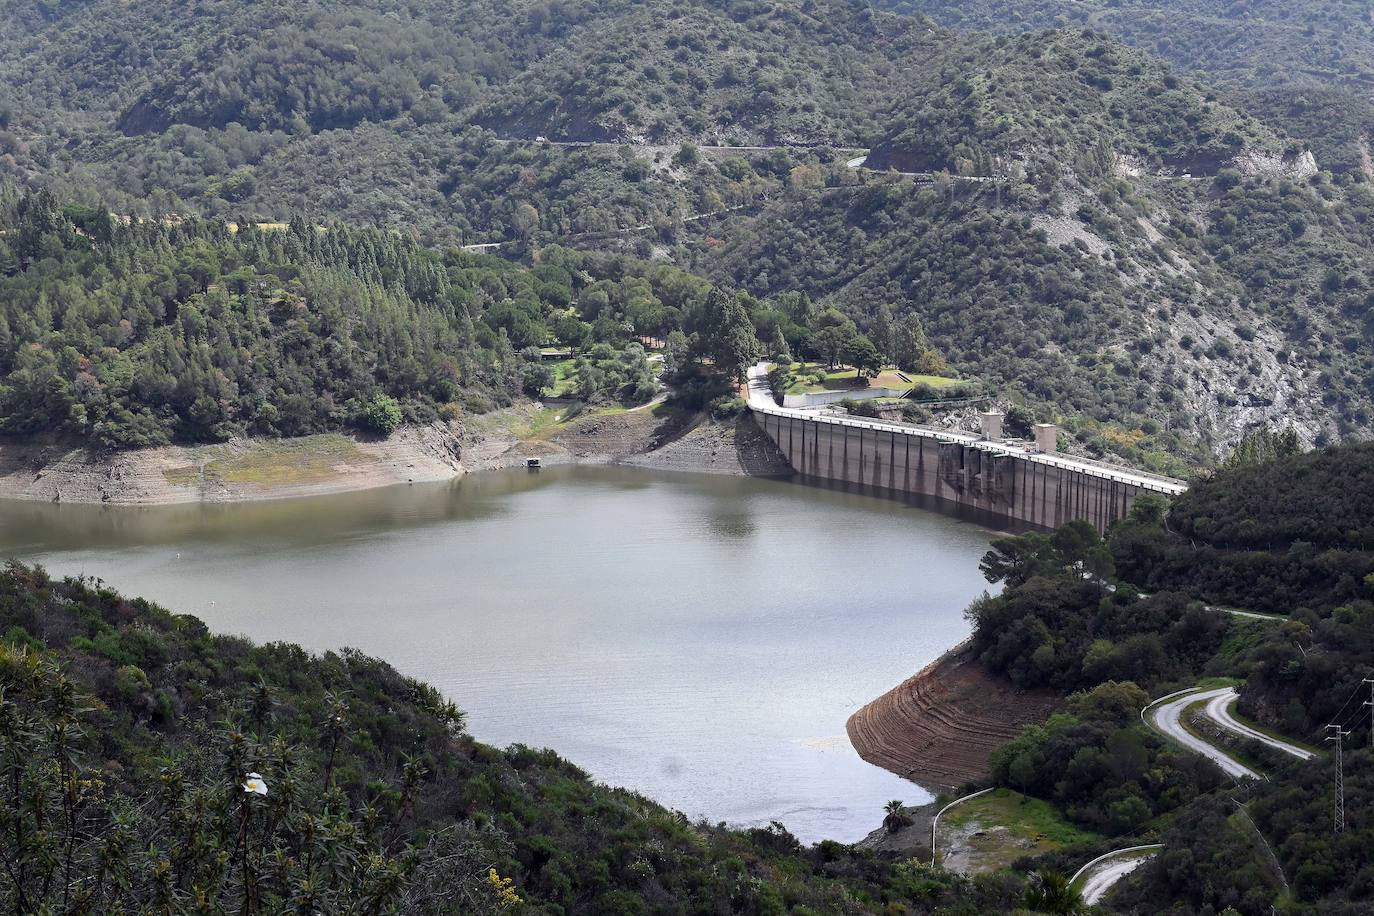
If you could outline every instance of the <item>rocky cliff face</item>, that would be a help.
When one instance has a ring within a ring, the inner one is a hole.
[[[1242,174],[1253,177],[1276,178],[1283,178],[1294,181],[1306,180],[1316,175],[1320,170],[1314,154],[1310,151],[1276,153],[1258,149],[1246,149],[1233,159],[1233,164]]]

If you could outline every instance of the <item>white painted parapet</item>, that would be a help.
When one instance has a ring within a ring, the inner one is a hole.
[[[906,390],[892,389],[881,387],[871,388],[826,391],[803,394],[783,395],[783,406],[787,408],[800,408],[821,406],[839,403],[846,400],[858,401],[885,398],[902,398],[908,393]]]

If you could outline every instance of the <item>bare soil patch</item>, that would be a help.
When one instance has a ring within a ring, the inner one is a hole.
[[[1062,694],[1051,690],[1021,690],[1004,678],[990,674],[970,657],[964,647],[957,647],[917,674],[855,712],[846,724],[850,740],[863,759],[921,784],[949,788],[990,777],[989,759],[993,750],[1018,735],[1025,726],[1041,721],[1062,701]]]

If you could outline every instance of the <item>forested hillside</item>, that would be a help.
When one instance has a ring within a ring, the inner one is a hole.
[[[885,357],[897,358],[890,331],[911,317],[956,372],[1068,429],[1086,449],[1177,473],[1217,460],[1258,423],[1287,422],[1308,442],[1334,441],[1374,430],[1368,260],[1374,202],[1358,170],[1330,172],[1321,144],[1295,121],[1275,120],[1222,77],[1226,28],[1246,37],[1255,68],[1277,35],[1308,26],[1333,38],[1301,92],[1346,92],[1359,83],[1366,27],[1354,6],[1331,1],[1302,25],[1272,3],[1235,4],[1195,36],[1184,25],[1207,11],[1200,3],[1098,7],[1086,20],[1054,3],[931,5],[943,22],[1004,32],[1065,23],[1093,28],[986,36],[837,0],[723,2],[446,4],[439,1],[265,4],[42,3],[0,2],[0,177],[141,221],[201,215],[242,224],[291,220],[393,228],[440,243],[502,242],[502,254],[528,259],[550,244],[668,260],[765,301],[802,294],[849,317]],[[847,166],[840,144],[873,148],[867,166],[955,175],[920,187]],[[1134,16],[1158,29],[1159,47],[1115,29],[1144,50],[1116,42],[1109,24]],[[810,315],[791,315],[788,344],[803,350]],[[564,147],[539,138],[605,140],[603,145]],[[776,315],[756,327],[770,346]],[[708,150],[715,143],[783,148]],[[1181,74],[1150,53],[1196,68]]]
[[[188,5],[98,2],[41,4],[9,0],[0,6],[0,165],[0,177],[43,181],[65,193],[98,193],[122,212],[157,217],[173,211],[272,220],[307,207],[355,222],[415,225],[435,235],[498,238],[539,226],[561,233],[639,225],[674,213],[716,209],[750,168],[734,166],[724,178],[708,165],[668,162],[682,140],[726,144],[854,145],[878,135],[878,115],[900,79],[899,62],[920,57],[935,41],[923,23],[837,0],[749,3],[718,2],[449,4],[445,2],[256,4],[204,0]],[[548,148],[531,153],[489,142],[493,135],[524,140],[607,140],[665,144],[666,155],[629,159]],[[533,225],[520,204],[534,207]]]
[[[580,399],[642,404],[659,391],[638,335],[667,337],[681,396],[692,408],[731,390],[729,378],[760,354],[755,327],[774,331],[787,314],[776,306],[723,290],[669,265],[549,247],[532,267],[458,249],[435,250],[382,231],[313,226],[300,218],[283,227],[230,227],[214,222],[123,223],[104,210],[60,205],[48,194],[0,195],[0,433],[73,436],[106,447],[140,447],[178,441],[220,441],[236,435],[293,436],[347,427],[385,436],[404,421],[455,420],[511,403],[521,393],[537,395],[552,382],[539,348],[551,344],[576,351],[569,371]]]
[[[1374,81],[1374,17],[1368,4],[1356,0],[1307,0],[1301,4],[1279,0],[1246,0],[1224,4],[1198,0],[1121,0],[1107,4],[1062,0],[889,0],[881,6],[929,14],[944,25],[974,31],[1015,32],[1054,28],[1094,28],[1188,70],[1202,74],[1232,102],[1287,134],[1309,142],[1323,166],[1338,172],[1374,171],[1365,157],[1369,133],[1374,130],[1374,105],[1368,89]]]

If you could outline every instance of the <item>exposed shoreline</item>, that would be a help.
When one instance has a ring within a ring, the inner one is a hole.
[[[542,409],[532,402],[459,423],[404,427],[385,440],[332,432],[293,439],[239,439],[213,445],[173,446],[114,452],[99,452],[77,442],[46,438],[0,440],[0,499],[136,507],[200,503],[236,503],[343,493],[409,483],[446,481],[477,471],[523,466],[527,457],[538,457],[544,465],[621,463],[660,469],[735,475],[780,476],[791,470],[748,415],[720,424],[696,412],[646,409],[588,416],[541,429],[535,419]]]
[[[862,759],[923,786],[954,789],[966,783],[986,781],[991,774],[989,757],[994,750],[1018,735],[1025,726],[1042,721],[1062,700],[1062,695],[1052,690],[1021,690],[1004,678],[989,674],[973,657],[966,642],[953,647],[916,674],[856,711],[845,725],[851,742]]]

